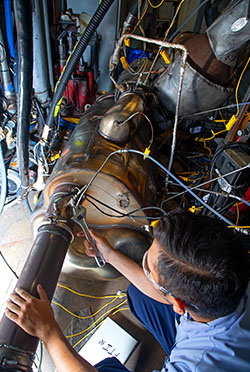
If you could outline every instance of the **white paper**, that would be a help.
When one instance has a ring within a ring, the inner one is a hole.
[[[86,343],[78,353],[91,364],[93,365],[106,358],[111,357],[116,357],[121,363],[125,363],[137,343],[137,341],[123,329],[119,325],[109,318],[106,318],[102,325],[99,327],[93,335]]]

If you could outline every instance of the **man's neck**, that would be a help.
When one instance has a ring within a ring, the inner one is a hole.
[[[212,321],[216,319],[217,318],[209,318],[198,316],[197,314],[190,312],[189,313],[193,320],[194,320],[201,323],[207,323]]]

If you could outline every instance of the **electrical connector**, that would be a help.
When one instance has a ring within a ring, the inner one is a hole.
[[[151,227],[155,228],[159,221],[160,220],[156,220],[152,221],[150,225],[151,225]]]
[[[124,43],[126,47],[130,47],[131,43],[130,39],[129,38],[125,38],[124,41]]]
[[[226,125],[225,125],[227,130],[229,131],[233,126],[237,120],[238,119],[236,115],[232,115],[232,116]]]
[[[149,147],[147,147],[144,152],[145,156],[144,155],[144,159],[149,155],[151,151]]]
[[[127,70],[126,69],[128,68],[128,64],[126,59],[123,55],[120,59],[123,69]]]
[[[161,49],[160,54],[164,60],[166,64],[170,64],[171,62],[170,58],[169,58],[167,53],[166,50],[162,50]]]

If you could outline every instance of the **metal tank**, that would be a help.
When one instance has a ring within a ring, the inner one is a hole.
[[[148,144],[151,137],[151,128],[137,110],[143,110],[145,106],[144,100],[138,93],[124,92],[116,102],[112,94],[101,97],[84,115],[79,122],[54,169],[36,209],[33,215],[33,226],[36,231],[47,211],[51,199],[61,195],[59,190],[65,190],[69,193],[88,184],[92,177],[97,174],[80,204],[85,207],[87,212],[86,219],[89,226],[106,237],[115,248],[120,250],[136,261],[140,261],[151,240],[148,230],[149,225],[146,215],[143,211],[134,211],[146,206],[153,205],[156,195],[155,183],[150,161],[135,154],[113,154],[100,172],[99,169],[110,154],[115,151],[122,148],[131,148],[144,151]],[[62,271],[66,273],[82,274],[86,277],[98,279],[112,279],[120,275],[115,269],[108,264],[102,268],[97,267],[95,260],[85,254],[84,235],[78,225],[69,219],[67,223],[74,235],[74,240],[71,244],[67,254]],[[120,215],[133,212],[133,216],[122,216]]]

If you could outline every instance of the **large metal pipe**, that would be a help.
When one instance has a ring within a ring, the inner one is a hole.
[[[7,58],[6,50],[4,46],[4,40],[2,32],[2,28],[0,26],[0,63],[2,79],[5,97],[10,100],[15,100],[15,96],[14,89],[12,82],[8,63]]]
[[[43,287],[51,301],[64,259],[71,240],[71,234],[66,225],[53,223],[40,226],[35,240],[22,272],[16,286],[24,289],[33,295],[37,297],[36,287],[40,283]],[[32,371],[32,366],[38,342],[38,339],[29,335],[13,322],[4,315],[0,324],[0,371]]]
[[[47,0],[42,0],[43,6],[44,25],[45,29],[45,36],[46,42],[47,56],[48,62],[49,78],[51,91],[55,90],[54,89],[54,81],[53,64],[52,59],[51,44],[50,39],[49,22],[48,9]]]

